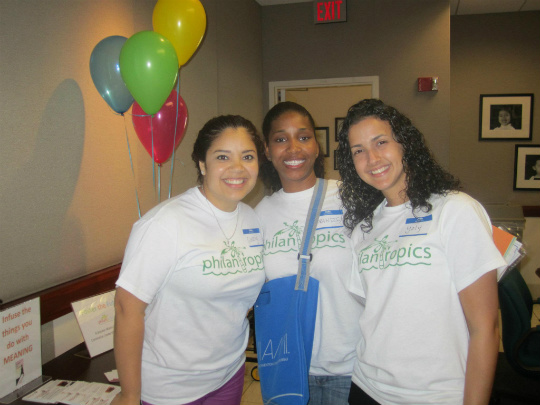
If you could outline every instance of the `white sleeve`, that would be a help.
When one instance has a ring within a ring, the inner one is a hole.
[[[128,241],[119,278],[116,284],[131,293],[144,302],[150,303],[159,290],[177,262],[177,234],[161,224],[153,218],[149,220],[140,220],[134,225]]]
[[[454,280],[458,292],[470,285],[484,274],[505,264],[504,260],[500,254],[493,241],[491,224],[488,216],[481,204],[467,195],[461,194],[459,198],[452,198],[446,202],[441,215],[441,236],[451,274]]]

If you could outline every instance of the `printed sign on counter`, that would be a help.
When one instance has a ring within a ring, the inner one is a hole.
[[[84,338],[87,349],[92,358],[107,351],[113,349],[113,342],[114,320],[115,315],[114,304],[115,290],[72,303],[72,308]]]
[[[42,375],[41,360],[41,339],[40,308],[39,297],[0,312],[0,329],[1,333],[0,344],[1,361],[0,366],[0,398],[21,388],[28,383]]]

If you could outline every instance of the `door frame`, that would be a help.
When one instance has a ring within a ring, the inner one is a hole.
[[[273,107],[280,99],[279,94],[283,100],[284,96],[285,90],[299,88],[333,87],[361,85],[371,85],[372,93],[372,98],[379,98],[379,76],[365,76],[363,77],[329,78],[325,79],[296,80],[290,81],[279,81],[269,82],[269,108]]]

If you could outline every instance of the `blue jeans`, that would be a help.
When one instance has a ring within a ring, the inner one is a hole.
[[[351,386],[351,376],[317,376],[309,375],[308,381],[309,383],[309,392],[310,396],[308,405],[348,405],[348,398]]]

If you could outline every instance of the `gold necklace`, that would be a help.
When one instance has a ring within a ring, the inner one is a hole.
[[[238,204],[237,208],[236,221],[235,226],[233,232],[230,237],[227,237],[215,213],[212,207],[212,205],[209,201],[206,195],[206,193],[204,189],[204,186],[201,186],[202,193],[207,203],[209,208],[213,215],[217,223],[220,230],[227,241],[228,242],[232,239],[236,232],[238,223],[238,219],[240,215],[240,207]]]

